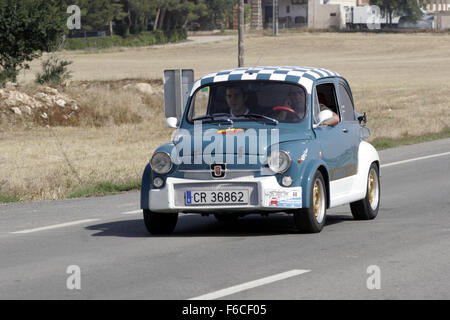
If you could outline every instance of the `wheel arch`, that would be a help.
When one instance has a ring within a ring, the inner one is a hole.
[[[315,174],[318,170],[321,173],[324,180],[327,200],[327,204],[326,208],[328,209],[330,205],[330,193],[329,176],[328,171],[324,163],[320,161],[313,161],[308,167],[307,171],[308,173],[306,179],[304,179],[302,184],[303,192],[303,198],[304,208],[308,208],[310,206],[311,188],[311,184]]]
[[[366,196],[367,188],[367,177],[372,163],[375,163],[377,166],[379,174],[381,178],[381,172],[380,159],[378,153],[374,147],[369,143],[365,141],[361,141],[359,146],[358,155],[358,169],[353,189],[355,193],[361,192],[361,199]]]
[[[151,165],[152,164],[148,163],[144,171],[142,178],[141,191],[140,195],[141,209],[149,209],[149,193],[151,188],[152,178],[152,170]]]
[[[326,208],[329,209],[330,205],[330,194],[329,177],[328,172],[325,167],[326,166],[320,165],[317,169],[317,171],[320,171],[324,180],[325,184],[327,201],[327,205]]]

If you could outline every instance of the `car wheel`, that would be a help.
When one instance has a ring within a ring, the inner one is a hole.
[[[237,214],[232,213],[228,213],[222,214],[217,213],[213,215],[216,217],[215,218],[220,222],[227,223],[235,222],[239,217],[239,215]]]
[[[380,188],[379,171],[378,167],[376,163],[372,163],[368,173],[366,197],[364,199],[351,203],[350,206],[353,217],[357,220],[369,220],[373,219],[377,216],[379,208],[380,200]]]
[[[311,185],[310,200],[310,207],[306,208],[300,209],[294,212],[294,220],[296,228],[300,231],[311,233],[316,233],[320,232],[325,224],[326,218],[327,198],[326,194],[327,194],[325,185],[323,177],[319,170],[317,171],[314,177],[313,181]]]
[[[177,223],[178,217],[178,213],[161,213],[151,212],[150,210],[144,209],[143,213],[145,225],[148,231],[152,234],[169,234],[173,232]]]

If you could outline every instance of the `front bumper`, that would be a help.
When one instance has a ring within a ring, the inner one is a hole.
[[[213,180],[203,180],[185,179],[168,177],[163,188],[159,189],[151,189],[149,192],[148,208],[154,212],[188,212],[192,213],[231,212],[284,211],[302,207],[302,187],[284,187],[279,185],[275,176],[265,177],[254,177],[250,176],[235,179]],[[185,205],[185,195],[186,191],[222,191],[245,188],[249,190],[249,203],[244,205],[237,204],[197,205]]]

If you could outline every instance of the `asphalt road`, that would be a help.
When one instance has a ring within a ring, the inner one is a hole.
[[[180,299],[203,298],[240,299],[450,299],[450,138],[433,142],[382,151],[381,204],[378,217],[372,221],[353,221],[348,205],[330,210],[326,227],[320,234],[295,233],[291,216],[280,214],[268,217],[248,216],[231,225],[218,223],[214,218],[191,215],[182,215],[172,236],[150,236],[144,227],[139,207],[139,193],[133,193],[95,198],[0,205],[0,299]],[[80,273],[80,289],[68,290],[76,273],[66,273],[70,265],[78,265]],[[368,283],[379,285],[379,289],[368,289]],[[367,281],[379,275],[379,282]]]

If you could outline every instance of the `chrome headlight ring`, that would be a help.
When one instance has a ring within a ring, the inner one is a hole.
[[[164,174],[169,173],[173,166],[173,162],[171,156],[166,152],[156,152],[152,157],[150,161],[151,166],[154,171],[159,174]]]
[[[278,151],[273,151],[268,158],[268,165],[271,170],[276,173],[282,173],[286,172],[289,168],[291,164],[291,158],[288,152],[281,150],[276,150]]]

